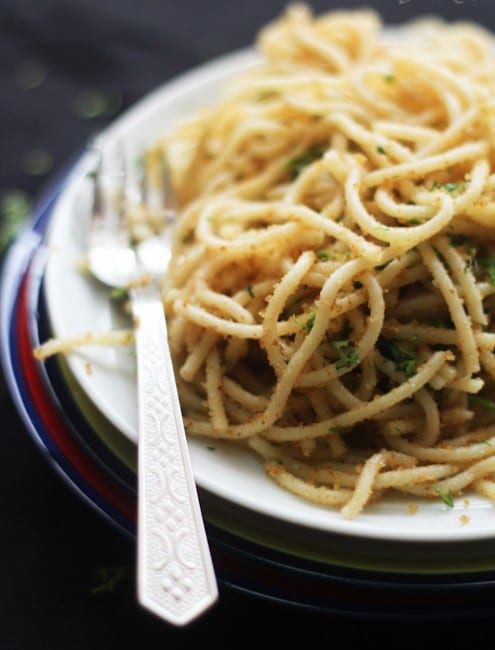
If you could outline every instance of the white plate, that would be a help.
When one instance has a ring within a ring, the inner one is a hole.
[[[446,542],[489,538],[495,536],[495,508],[491,503],[477,496],[470,496],[468,505],[460,498],[452,509],[439,502],[421,502],[415,515],[410,515],[405,500],[391,498],[366,508],[365,512],[352,521],[345,520],[340,513],[310,504],[286,492],[274,484],[265,474],[260,460],[249,452],[228,445],[203,439],[190,439],[190,450],[194,472],[198,485],[227,500],[277,519],[319,530],[361,537],[402,541]],[[90,159],[85,155],[72,172],[55,207],[47,237],[49,252],[44,288],[52,329],[55,336],[63,337],[96,330],[103,331],[127,325],[109,302],[106,292],[78,272],[77,262],[84,251],[84,235],[89,203],[89,183]],[[224,85],[241,70],[256,64],[256,54],[249,50],[232,54],[205,65],[158,89],[115,122],[107,131],[109,142],[114,143],[123,137],[138,150],[150,143],[189,113],[215,100]],[[78,382],[93,402],[120,431],[132,441],[137,442],[137,409],[134,360],[132,350],[96,347],[68,356],[68,363]],[[468,524],[461,525],[461,514],[470,517]]]

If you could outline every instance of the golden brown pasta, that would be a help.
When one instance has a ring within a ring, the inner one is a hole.
[[[368,504],[393,491],[404,494],[404,508],[410,508],[411,495],[443,499],[447,503],[461,491],[474,490],[493,500],[495,492],[495,333],[493,313],[495,289],[495,49],[492,36],[474,24],[422,20],[395,31],[386,29],[372,10],[338,11],[315,17],[305,5],[295,5],[260,33],[256,44],[262,61],[234,82],[218,103],[180,125],[163,140],[179,205],[170,272],[162,287],[187,434],[223,439],[249,448],[264,460],[268,475],[282,487],[303,498],[341,510],[346,519],[357,516]]]
[[[384,28],[377,13],[361,10],[315,15],[299,4],[261,31],[257,45],[263,61],[250,73],[237,81],[220,103],[173,132],[165,142],[181,207],[171,270],[164,293],[179,384],[189,389],[185,420],[189,434],[226,439],[247,445],[266,460],[268,473],[279,485],[309,500],[341,509],[349,519],[390,490],[446,499],[470,487],[490,496],[494,475],[494,387],[495,371],[492,308],[495,289],[495,213],[486,208],[494,203],[493,147],[495,55],[492,37],[475,25],[422,21],[406,26],[400,36]]]

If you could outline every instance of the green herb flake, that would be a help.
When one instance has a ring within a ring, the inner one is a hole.
[[[444,187],[449,192],[453,192],[457,190],[464,189],[465,185],[464,183],[452,182],[448,183],[446,183]]]
[[[468,273],[469,269],[473,269],[473,272],[476,268],[476,258],[473,253],[470,253],[468,257],[464,266],[464,273]],[[494,275],[494,280],[495,278],[495,273]]]
[[[360,358],[356,348],[348,339],[331,342],[332,347],[336,350],[338,357],[336,364],[336,368],[338,372],[351,368],[360,363]]]
[[[393,83],[395,80],[395,75],[391,73],[389,73],[384,75],[384,81],[388,83]]]
[[[285,165],[287,169],[291,172],[292,178],[297,178],[304,169],[306,167],[323,156],[326,150],[325,144],[314,144],[303,154],[295,158],[288,160]]]
[[[411,225],[420,225],[423,223],[420,219],[414,218],[410,219],[409,219],[408,223]]]
[[[125,566],[113,566],[111,567],[102,567],[95,570],[95,579],[97,583],[91,590],[92,595],[96,595],[104,593],[114,593],[118,584],[122,583],[130,574],[130,572]]]
[[[26,173],[32,176],[42,176],[50,172],[53,166],[53,156],[48,152],[41,149],[33,149],[25,154],[22,161],[23,168]]]
[[[431,187],[431,191],[439,189],[443,189],[450,193],[454,192],[458,190],[462,190],[465,189],[465,183],[457,182],[450,182],[443,184],[438,181],[434,181]]]
[[[418,359],[416,354],[412,351],[403,346],[400,345],[395,341],[380,337],[378,340],[377,345],[378,349],[383,356],[394,362],[397,371],[405,373],[408,378],[409,378],[415,375],[417,371],[417,365]]]
[[[477,395],[469,395],[468,400],[471,404],[480,406],[485,409],[495,411],[495,402]]]
[[[0,253],[2,253],[10,244],[21,230],[28,218],[31,208],[31,202],[26,193],[19,190],[13,190],[1,195],[0,200]]]
[[[303,330],[307,331],[311,331],[312,327],[313,327],[316,316],[316,312],[313,308],[310,312],[310,314],[306,321],[302,327]]]
[[[440,489],[441,488],[432,487],[433,491],[437,494],[448,507],[453,508],[454,506],[454,496],[451,490],[449,490],[446,492]]]
[[[325,262],[329,260],[330,258],[330,254],[328,251],[324,250],[319,250],[315,252],[318,259]]]
[[[122,105],[122,99],[120,95],[116,93],[94,89],[87,89],[79,93],[74,99],[73,108],[74,112],[79,118],[88,120],[103,117],[111,117],[118,113]]]
[[[495,259],[490,257],[490,261],[486,261],[485,268],[487,274],[490,282],[494,287],[495,285]]]
[[[123,287],[115,287],[110,290],[110,298],[116,301],[126,300],[128,296],[128,292],[127,288]]]
[[[383,155],[387,155],[386,152],[386,150],[381,146],[377,146],[376,151],[377,149],[377,152]]]
[[[254,294],[252,285],[248,285],[246,288],[246,290],[252,299],[253,297],[254,299]]]
[[[495,286],[495,257],[489,257],[477,259],[477,261],[483,268],[486,274],[491,285]]]

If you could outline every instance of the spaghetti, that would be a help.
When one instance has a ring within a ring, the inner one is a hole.
[[[388,31],[373,10],[337,11],[315,17],[305,5],[296,5],[258,34],[261,62],[235,82],[219,102],[178,127],[163,140],[181,212],[174,233],[173,254],[163,293],[187,434],[227,440],[250,449],[263,458],[268,475],[283,488],[313,502],[336,508],[349,520],[389,492],[401,493],[408,502],[415,497],[443,499],[447,503],[468,489],[495,498],[495,331],[493,313],[495,290],[495,51],[492,37],[477,25],[424,20]]]

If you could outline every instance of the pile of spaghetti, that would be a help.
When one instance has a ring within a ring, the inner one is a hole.
[[[385,494],[402,493],[406,505],[426,496],[453,505],[455,497],[476,492],[495,500],[495,106],[495,48],[492,36],[476,25],[423,20],[390,31],[375,12],[366,10],[332,12],[315,17],[305,5],[295,5],[260,32],[257,43],[260,61],[232,83],[219,102],[179,126],[163,140],[179,207],[170,272],[164,280],[164,301],[187,434],[230,441],[259,453],[272,480],[300,497],[338,510],[349,520]]]
[[[391,32],[374,12],[360,9],[314,16],[307,7],[298,4],[260,32],[257,45],[262,62],[236,81],[219,103],[180,127],[164,141],[180,206],[170,273],[165,284],[165,304],[187,433],[247,445],[264,459],[268,474],[282,487],[313,502],[338,508],[348,519],[388,492],[442,499],[448,504],[468,489],[495,499],[495,219],[495,51],[492,37],[477,26],[422,20]]]

